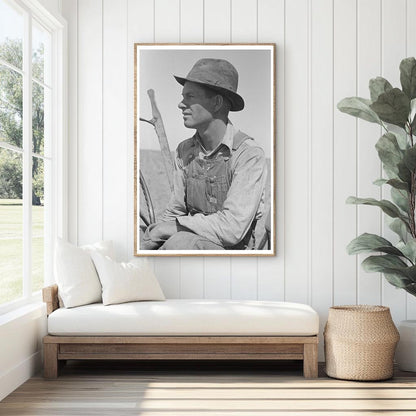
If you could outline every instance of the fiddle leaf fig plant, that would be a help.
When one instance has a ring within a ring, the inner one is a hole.
[[[398,237],[398,243],[393,244],[385,238],[374,234],[364,233],[350,242],[347,248],[348,254],[373,253],[362,262],[363,269],[368,272],[381,272],[389,283],[416,296],[416,223],[415,218],[416,196],[416,147],[415,143],[416,131],[416,59],[412,57],[403,60],[400,64],[400,77],[401,89],[393,87],[386,79],[379,77],[369,80],[370,99],[351,97],[341,100],[337,106],[340,111],[361,119],[378,124],[383,127],[383,133],[375,146],[383,167],[385,178],[378,179],[373,183],[378,186],[390,186],[391,200],[367,198],[349,197],[346,202],[352,204],[359,204],[379,207],[390,218],[389,227]]]

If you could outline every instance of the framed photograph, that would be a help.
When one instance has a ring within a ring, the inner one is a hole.
[[[135,178],[134,182],[135,256],[275,256],[276,237],[275,219],[275,44],[135,44],[134,90]]]

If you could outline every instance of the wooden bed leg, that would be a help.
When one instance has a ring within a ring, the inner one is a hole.
[[[48,343],[44,343],[44,372],[43,377],[49,379],[53,379],[58,377],[58,344]]]
[[[308,379],[317,378],[318,376],[318,345],[314,343],[304,343],[304,352],[303,367],[304,377]]]

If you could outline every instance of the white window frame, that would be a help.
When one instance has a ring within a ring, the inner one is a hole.
[[[41,301],[41,295],[40,291],[32,293],[32,168],[32,109],[32,67],[31,50],[32,24],[33,18],[51,33],[51,106],[51,141],[50,145],[51,171],[50,178],[45,178],[45,187],[46,180],[50,180],[50,188],[51,198],[49,202],[49,210],[47,218],[50,218],[50,223],[45,222],[44,227],[49,236],[45,239],[44,256],[45,260],[44,279],[44,286],[54,283],[53,266],[54,243],[58,237],[66,239],[68,234],[67,191],[68,187],[67,162],[67,49],[67,23],[63,18],[52,13],[46,9],[36,0],[14,0],[15,4],[24,11],[25,23],[23,45],[23,54],[31,58],[24,59],[23,76],[23,149],[16,149],[12,146],[3,145],[2,148],[9,148],[15,151],[20,151],[23,155],[23,270],[23,296],[16,300],[0,305],[0,315],[6,313],[33,302]]]

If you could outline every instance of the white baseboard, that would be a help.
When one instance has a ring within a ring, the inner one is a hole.
[[[41,351],[38,351],[11,369],[0,374],[0,401],[2,400],[11,393],[18,387],[34,375],[38,371],[40,370],[42,362],[42,356]]]

